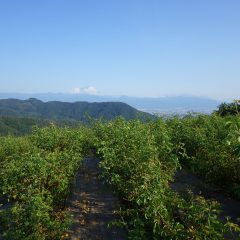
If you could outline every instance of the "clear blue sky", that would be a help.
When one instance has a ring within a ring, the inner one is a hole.
[[[227,99],[240,98],[240,0],[234,0],[128,0],[4,0],[0,0],[0,92],[23,92],[28,93],[51,92],[70,92],[85,88],[85,91],[94,92],[96,88],[99,95],[116,95],[147,96],[154,97],[158,96],[187,94],[210,97],[223,100]]]

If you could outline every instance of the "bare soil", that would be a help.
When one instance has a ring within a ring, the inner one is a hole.
[[[182,195],[185,191],[190,190],[196,195],[201,195],[210,200],[217,201],[220,205],[221,209],[221,213],[220,217],[223,222],[226,222],[226,217],[230,217],[234,223],[240,224],[240,201],[233,198],[224,193],[218,186],[214,185],[207,184],[200,178],[191,172],[185,169],[180,169],[175,175],[174,181],[169,185],[172,189]],[[239,239],[238,233],[230,237],[225,235],[225,239]]]
[[[94,240],[105,240],[109,239],[114,240],[122,240],[127,239],[127,234],[125,230],[117,227],[108,227],[109,223],[120,218],[115,212],[120,209],[120,202],[109,186],[103,182],[103,180],[99,178],[101,172],[98,166],[99,160],[93,157],[85,158],[85,159],[76,177],[68,203],[69,212],[72,214],[74,222],[69,232],[69,239]]]
[[[196,195],[201,195],[205,197],[206,199],[215,200],[219,202],[221,206],[222,213],[221,214],[222,219],[226,217],[226,216],[230,216],[232,220],[236,223],[238,222],[239,224],[240,212],[240,201],[232,198],[229,196],[223,193],[220,188],[214,185],[205,184],[199,177],[189,171],[185,169],[182,169],[177,172],[175,176],[175,180],[170,185],[172,189],[180,193],[185,191],[189,189]]]

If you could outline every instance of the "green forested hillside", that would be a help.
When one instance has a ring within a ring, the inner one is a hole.
[[[45,119],[60,120],[74,120],[86,122],[89,116],[94,119],[102,118],[107,120],[111,120],[119,116],[123,116],[126,120],[133,119],[138,117],[142,118],[151,117],[151,115],[146,113],[141,112],[130,106],[124,103],[116,102],[93,103],[83,102],[77,102],[73,103],[53,101],[45,103],[36,99],[33,98],[26,100],[8,99],[0,100],[0,116],[7,116],[36,117]]]
[[[80,125],[81,125],[81,123],[76,121],[58,120],[53,120],[55,121],[45,119],[35,118],[24,117],[8,116],[0,116],[0,136],[12,135],[16,136],[20,136],[24,135],[29,134],[31,133],[34,126],[43,127],[48,126],[53,123],[57,126],[60,127],[68,126],[71,127],[76,127]]]

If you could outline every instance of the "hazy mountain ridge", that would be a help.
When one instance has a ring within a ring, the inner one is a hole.
[[[138,117],[143,118],[152,117],[150,114],[144,113],[124,103],[118,102],[97,102],[93,103],[83,102],[73,102],[75,103],[67,102],[54,101],[44,102],[35,98],[31,98],[27,100],[11,99],[6,99],[0,100],[0,115],[3,116],[31,117],[47,119],[60,120],[70,120],[81,121],[85,122],[89,116],[95,119],[102,118],[106,120],[110,120],[115,118],[121,116],[128,120],[133,119]]]
[[[43,101],[55,101],[74,102],[78,101],[97,102],[122,102],[128,104],[133,107],[142,110],[149,112],[164,113],[182,113],[190,111],[200,112],[204,112],[209,113],[217,109],[221,102],[219,101],[208,98],[192,96],[172,96],[156,98],[150,98],[132,97],[124,96],[118,97],[104,96],[85,94],[46,93],[40,94],[32,94],[10,93],[0,93],[0,99],[13,98],[24,100],[31,98],[35,98],[39,99]]]

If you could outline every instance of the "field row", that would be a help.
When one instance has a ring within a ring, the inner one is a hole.
[[[75,175],[81,165],[82,158],[90,152],[95,152],[101,160],[100,165],[103,171],[103,177],[118,193],[123,203],[123,207],[119,213],[122,217],[122,222],[111,223],[124,226],[128,231],[129,239],[223,239],[226,234],[230,235],[234,231],[239,231],[239,226],[227,220],[223,222],[219,220],[220,208],[219,204],[188,192],[181,196],[170,188],[169,184],[177,170],[183,167],[190,169],[203,177],[206,181],[221,185],[224,191],[236,197],[240,197],[240,128],[239,117],[199,116],[188,116],[184,118],[177,117],[166,120],[161,119],[144,123],[138,120],[126,121],[120,118],[108,123],[97,122],[88,127],[84,126],[74,129],[51,126],[42,129],[36,128],[31,135],[24,137],[4,137],[0,139],[0,201],[9,201],[8,207],[0,213],[0,220],[3,227],[3,239],[61,239],[71,224],[71,218],[65,208],[65,202],[69,194],[69,190]]]

